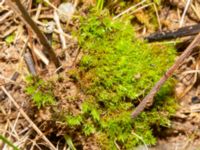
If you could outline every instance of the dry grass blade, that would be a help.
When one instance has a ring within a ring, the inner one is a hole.
[[[54,19],[56,23],[58,30],[60,34],[58,35],[60,35],[60,39],[62,44],[62,49],[66,49],[67,47],[65,38],[63,34],[64,33],[61,26],[58,14],[57,13],[55,9],[54,12]]]
[[[51,143],[48,139],[40,130],[34,123],[27,115],[23,110],[16,102],[14,99],[8,92],[5,88],[6,87],[1,86],[1,88],[11,101],[19,111],[24,118],[28,121],[33,128],[39,135],[40,136],[41,136],[44,141],[49,145],[52,150],[56,150],[55,146]]]
[[[192,0],[187,0],[187,2],[183,13],[181,18],[179,27],[182,27],[183,25],[185,16],[188,9],[190,5],[191,1]]]

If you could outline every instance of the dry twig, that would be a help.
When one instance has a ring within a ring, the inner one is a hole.
[[[16,71],[11,78],[10,80],[12,81],[16,81],[19,75],[18,71],[17,73]],[[0,91],[0,100],[4,100],[7,96],[6,95],[3,91]],[[13,86],[13,84],[11,83],[7,84],[5,85],[7,86],[5,86],[7,90],[11,90]]]
[[[66,43],[65,37],[64,37],[63,33],[64,33],[61,26],[58,14],[57,13],[55,9],[54,11],[54,19],[56,23],[58,30],[60,34],[59,34],[62,45],[62,49],[66,50],[65,49],[67,48]]]
[[[199,33],[200,31],[200,24],[196,24],[188,26],[187,26],[180,28],[176,29],[178,30],[168,31],[156,32],[144,38],[146,39],[150,42],[165,40],[169,39],[173,39],[181,37],[194,35]]]
[[[189,56],[193,49],[194,48],[200,43],[200,32],[194,39],[191,43],[181,55],[176,61],[167,71],[155,85],[151,90],[147,96],[143,99],[133,112],[131,116],[133,117],[131,118],[134,118],[138,116],[145,108],[147,105],[147,104],[152,102],[154,97],[161,87],[169,77],[171,77],[174,72],[183,62],[185,58],[189,57]]]
[[[180,27],[184,26],[183,25],[185,16],[188,9],[190,5],[191,1],[192,0],[187,0],[187,2],[182,15],[181,18],[179,26]]]

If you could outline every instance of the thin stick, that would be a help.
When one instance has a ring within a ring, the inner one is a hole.
[[[56,23],[56,25],[60,34],[59,33],[61,44],[62,44],[62,48],[64,51],[67,47],[65,37],[64,38],[63,33],[64,33],[61,26],[59,17],[55,9],[54,12],[54,20]]]
[[[0,3],[0,6],[3,5],[5,1],[6,0],[2,0]],[[3,7],[4,6],[2,6],[2,7]]]
[[[183,13],[180,21],[179,27],[182,27],[183,25],[185,16],[190,4],[191,0],[187,0],[187,2]]]
[[[155,85],[151,90],[148,95],[144,98],[136,108],[131,115],[132,118],[134,118],[136,117],[144,110],[148,103],[152,101],[154,97],[161,87],[166,81],[169,77],[171,77],[174,72],[183,62],[185,58],[189,57],[189,56],[191,53],[194,47],[195,48],[200,42],[200,32],[194,39],[191,43],[176,61],[168,70]]]
[[[30,123],[33,128],[39,135],[40,136],[41,136],[46,143],[50,146],[52,150],[56,150],[55,146],[51,143],[48,139],[40,130],[28,116],[23,110],[17,103],[14,99],[8,92],[5,88],[6,87],[1,86],[1,88],[8,97],[19,111],[24,118]]]
[[[194,25],[182,27],[176,30],[172,31],[168,31],[156,32],[144,38],[146,39],[150,42],[165,40],[170,39],[174,39],[180,37],[188,36],[198,34],[200,31],[200,24],[196,24]]]
[[[21,3],[20,0],[7,0],[7,4],[12,8],[13,8],[13,10],[21,13],[22,17],[26,23],[26,24],[30,26],[33,31],[34,31],[38,38],[40,42],[44,47],[46,51],[48,51],[49,54],[52,60],[57,68],[61,66],[61,65],[53,49],[49,43],[46,37],[45,36],[40,30],[29,15],[25,8],[24,7]],[[14,2],[16,6],[13,6],[13,2]],[[16,11],[16,7],[17,5],[17,9]]]
[[[119,14],[117,16],[113,17],[113,21],[114,20],[120,17],[125,14],[134,9],[145,2],[147,0],[144,0],[140,2],[135,5],[132,6]]]
[[[12,76],[10,80],[12,82],[16,81],[19,75],[18,71],[17,73],[16,71]],[[14,84],[13,83],[9,83],[5,85],[5,87],[7,90],[11,90],[13,88]],[[5,99],[7,97],[5,93],[2,91],[0,91],[0,101]]]
[[[38,21],[42,8],[42,3],[39,3],[37,8],[36,13],[34,17],[35,22],[37,19]]]
[[[38,75],[37,74],[35,67],[35,65],[31,55],[29,51],[27,51],[24,55],[24,59],[27,65],[29,72],[34,76]]]
[[[63,36],[65,36],[67,38],[77,40],[71,36],[70,35],[63,32],[64,33],[60,33],[57,29],[54,29],[54,32],[58,34],[63,34]],[[35,23],[44,27],[48,26],[46,25],[48,24],[45,24],[37,20],[36,22],[35,20]]]
[[[7,18],[13,14],[13,11],[8,11],[5,15],[1,16],[0,21],[0,23],[3,23]]]

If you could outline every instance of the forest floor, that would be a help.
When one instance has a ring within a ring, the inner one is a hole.
[[[11,140],[13,144],[19,147],[25,147],[28,149],[42,149],[45,147],[50,147],[51,143],[57,143],[53,145],[58,149],[67,149],[66,143],[62,145],[63,141],[58,138],[62,133],[62,125],[61,129],[57,129],[57,139],[52,139],[46,140],[44,136],[53,131],[54,129],[49,125],[45,124],[45,121],[49,119],[50,115],[48,108],[37,111],[33,109],[30,97],[25,94],[24,91],[26,84],[25,80],[29,72],[23,58],[26,48],[38,50],[41,49],[41,45],[37,44],[35,40],[36,38],[29,28],[25,27],[23,22],[18,18],[18,14],[16,14],[6,5],[4,0],[0,0],[0,85],[7,88],[6,97],[2,88],[0,92],[0,135],[6,136],[7,139]],[[174,74],[174,76],[177,80],[174,92],[177,98],[176,99],[179,104],[177,112],[171,117],[171,123],[170,127],[162,128],[162,132],[154,133],[158,139],[156,146],[149,146],[148,147],[142,145],[134,148],[138,150],[148,149],[153,150],[200,150],[200,92],[199,77],[200,57],[199,48],[196,48],[190,56],[184,62]],[[162,9],[158,13],[161,25],[163,30],[174,30],[180,27],[180,21],[184,10],[186,7],[186,2],[181,2],[174,0],[169,0],[163,4]],[[60,34],[55,35],[55,39],[59,39],[59,35],[65,38],[64,43],[65,52],[62,51],[63,41],[57,41],[54,46],[56,53],[62,61],[63,67],[66,69],[70,68],[78,58],[79,48],[75,39],[65,31],[62,35],[60,30],[55,32]],[[53,10],[40,3],[35,6],[31,6],[32,0],[24,1],[25,6],[35,18],[36,22],[41,28],[45,28],[44,23],[39,21],[42,18],[54,19]],[[186,26],[196,24],[200,21],[200,1],[194,0],[191,3],[189,8],[184,16],[184,21],[181,26]],[[36,65],[36,69],[43,78],[48,78],[56,74],[56,71],[53,64],[49,64],[47,69],[41,69],[41,67]],[[77,91],[76,87],[70,82],[64,81],[66,84],[61,84],[59,88],[60,90],[64,88],[69,89],[67,95],[74,95]],[[84,14],[87,10],[88,6],[93,5],[93,1],[87,1],[76,4],[77,9]],[[140,36],[148,35],[150,31],[146,32],[145,24],[137,35]],[[10,148],[4,143],[0,141],[0,149],[5,150]],[[95,145],[89,145],[86,142],[84,149],[96,149]],[[16,72],[21,73],[15,82],[11,78]],[[71,21],[69,24],[70,28],[76,28],[76,22]],[[59,0],[54,0],[53,5],[58,6],[60,2]],[[183,40],[193,38],[193,36],[180,39],[182,42]],[[186,47],[184,47],[177,53],[181,54]],[[71,104],[63,104],[63,107],[67,107]],[[69,59],[62,56],[64,55],[70,57]],[[169,42],[175,43],[175,39]],[[33,57],[41,57],[40,54]],[[36,120],[31,120],[30,118],[34,118]],[[35,44],[30,44],[31,42]],[[45,57],[43,61],[45,62]]]

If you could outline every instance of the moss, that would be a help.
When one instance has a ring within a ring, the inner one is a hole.
[[[29,75],[26,79],[27,85],[25,89],[26,94],[30,95],[35,105],[39,108],[43,107],[44,106],[51,105],[55,104],[55,100],[53,92],[53,84],[52,86],[51,82],[47,82],[43,80],[38,77],[30,76]]]
[[[79,85],[84,94],[87,95],[82,105],[82,124],[84,124],[82,130],[86,135],[98,133],[98,140],[103,149],[116,149],[116,143],[123,149],[128,149],[143,142],[134,135],[136,134],[142,138],[146,144],[155,144],[156,140],[152,132],[152,126],[166,126],[170,124],[168,118],[175,110],[175,103],[173,99],[169,97],[172,93],[170,89],[172,86],[170,82],[164,86],[158,95],[155,103],[151,110],[144,112],[135,120],[130,119],[130,114],[134,107],[139,103],[139,99],[145,96],[166,70],[173,62],[175,58],[176,52],[173,46],[168,46],[160,44],[149,44],[142,40],[135,37],[134,29],[129,19],[118,20],[114,21],[112,19],[107,13],[102,14],[92,14],[83,19],[82,20],[78,33],[79,43],[82,49],[83,56],[80,62],[76,73]]]
[[[12,43],[13,42],[15,38],[15,34],[12,34],[8,35],[5,39],[6,44],[8,44],[8,45]]]

